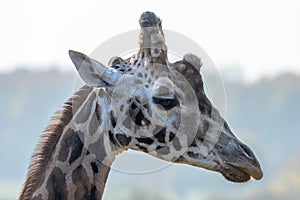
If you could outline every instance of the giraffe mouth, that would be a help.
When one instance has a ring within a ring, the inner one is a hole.
[[[226,179],[229,181],[234,182],[246,182],[250,180],[251,179],[251,175],[250,175],[246,172],[239,168],[233,166],[229,164],[225,166],[221,172],[221,173],[224,177]]]
[[[229,163],[225,163],[225,165],[220,172],[228,181],[235,182],[246,182],[250,180],[251,178],[251,177],[257,180],[259,180],[262,178],[263,174],[259,166],[258,168],[255,167],[244,167],[236,165]]]

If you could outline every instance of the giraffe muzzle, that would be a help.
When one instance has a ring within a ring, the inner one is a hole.
[[[216,171],[220,171],[227,180],[234,182],[245,182],[249,180],[250,180],[252,176],[254,179],[259,180],[263,177],[263,173],[259,162],[252,151],[248,146],[244,144],[239,141],[235,141],[237,142],[229,143],[227,147],[223,148],[224,152],[223,153],[219,155],[222,161],[221,168],[222,169]],[[222,156],[226,154],[227,156],[226,157]]]

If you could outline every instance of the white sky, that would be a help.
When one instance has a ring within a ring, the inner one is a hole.
[[[146,1],[137,0],[133,1],[128,0],[122,1],[111,0],[107,1],[80,1],[74,0],[70,1],[54,0],[49,1],[33,0],[9,0],[0,2],[0,73],[14,70],[18,66],[26,66],[34,68],[45,68],[52,65],[57,65],[61,68],[72,70],[67,51],[73,49],[89,54],[99,45],[111,37],[126,31],[139,28],[138,19],[141,13],[147,10],[155,12],[163,21],[163,27],[183,34],[198,43],[208,54],[219,69],[228,66],[240,67],[244,69],[248,78],[252,79],[263,74],[273,75],[283,71],[291,71],[300,73],[300,1],[284,0],[262,0],[242,1],[238,0],[214,1],[160,1],[156,0]]]

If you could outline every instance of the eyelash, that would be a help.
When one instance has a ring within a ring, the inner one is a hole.
[[[152,98],[154,103],[162,106],[165,110],[169,110],[178,105],[179,103],[176,97],[173,99],[168,99],[162,98],[154,97]]]

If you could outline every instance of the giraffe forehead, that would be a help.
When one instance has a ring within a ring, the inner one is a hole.
[[[155,81],[152,90],[152,96],[168,96],[173,97],[175,93],[175,90],[173,82],[169,78],[164,76],[164,77],[157,78],[159,79]]]
[[[172,89],[174,87],[173,82],[169,77],[170,76],[161,76],[156,79],[158,80],[155,80],[155,86],[160,87],[158,86],[163,86],[168,87]]]

